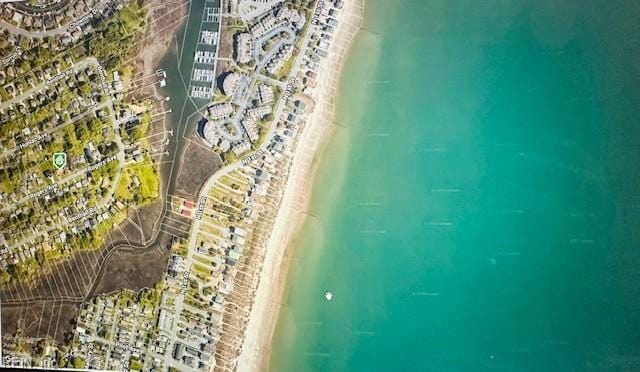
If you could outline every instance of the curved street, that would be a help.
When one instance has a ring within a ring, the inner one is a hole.
[[[77,20],[81,19],[88,16],[94,16],[95,11],[93,10],[79,16],[72,20],[68,23],[49,30],[26,30],[22,28],[16,26],[4,20],[0,20],[0,28],[8,30],[10,33],[27,37],[36,38],[40,38],[61,35],[68,32],[70,25]],[[103,9],[110,1],[108,0],[102,0],[93,8]]]

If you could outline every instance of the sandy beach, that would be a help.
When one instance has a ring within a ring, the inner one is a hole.
[[[281,205],[277,213],[273,230],[267,244],[262,273],[252,308],[237,366],[239,371],[260,371],[268,369],[271,353],[271,345],[286,284],[289,262],[287,257],[290,253],[292,242],[303,226],[310,199],[315,172],[321,154],[332,133],[335,103],[340,75],[351,45],[362,24],[364,8],[364,0],[347,0],[339,18],[340,23],[329,55],[323,66],[319,80],[317,102],[314,112],[303,130],[294,153],[290,176],[287,181]]]

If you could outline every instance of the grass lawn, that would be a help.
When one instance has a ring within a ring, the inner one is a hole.
[[[155,200],[159,195],[159,177],[154,167],[149,158],[145,155],[145,160],[131,169],[133,175],[137,176],[140,182],[140,189],[141,195],[144,200],[151,199]]]
[[[121,176],[120,181],[116,189],[116,196],[126,201],[130,201],[134,199],[134,193],[139,196],[139,201],[138,205],[146,205],[156,200],[159,196],[160,181],[159,176],[153,164],[146,155],[142,162],[125,167]],[[136,190],[134,183],[134,177],[138,179],[139,185]]]
[[[120,198],[124,200],[133,200],[133,195],[128,187],[131,185],[131,178],[128,171],[125,169],[122,173],[118,184],[115,191],[116,197]]]

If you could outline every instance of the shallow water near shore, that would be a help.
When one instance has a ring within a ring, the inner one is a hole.
[[[640,369],[640,84],[637,66],[640,49],[640,4],[631,0],[613,4],[597,1],[398,1],[368,0],[364,30],[358,36],[343,75],[337,121],[342,124],[326,149],[317,174],[309,217],[294,247],[289,280],[274,338],[271,366],[272,371],[387,371],[396,370],[451,371],[487,370],[518,371]],[[327,289],[335,294],[330,303],[322,295]]]

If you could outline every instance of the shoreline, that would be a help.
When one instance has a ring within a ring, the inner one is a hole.
[[[313,186],[320,159],[330,140],[334,129],[332,123],[335,116],[335,108],[338,85],[343,72],[344,65],[356,36],[362,25],[364,18],[364,0],[345,1],[345,7],[341,12],[334,46],[326,62],[323,74],[319,88],[317,104],[302,133],[294,153],[290,176],[287,180],[281,205],[277,213],[273,229],[268,241],[259,283],[254,299],[237,365],[237,371],[247,371],[268,370],[271,358],[273,340],[282,300],[286,289],[290,265],[289,255],[294,247],[292,246],[306,222],[306,212],[311,200]]]

